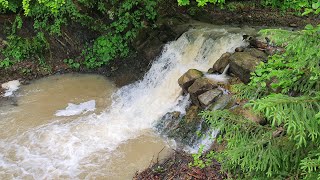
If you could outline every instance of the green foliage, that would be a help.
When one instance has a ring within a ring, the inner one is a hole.
[[[20,62],[25,59],[39,58],[49,47],[49,45],[44,35],[44,33],[40,32],[37,33],[36,36],[29,38],[23,38],[17,35],[16,34],[17,31],[21,29],[23,24],[22,20],[20,16],[16,16],[16,18],[13,24],[9,34],[7,37],[7,43],[5,48],[1,50],[0,49],[0,54],[5,57],[4,59],[0,60],[0,68],[6,68],[18,62]]]
[[[204,156],[202,155],[204,146],[202,144],[199,148],[198,153],[194,154],[192,154],[193,160],[193,162],[191,162],[190,161],[189,166],[194,167],[205,168],[207,166],[211,165],[211,163],[214,157],[216,157],[213,155],[215,155],[214,151],[211,151]]]
[[[206,3],[219,4],[224,4],[225,2],[225,0],[196,0],[196,1],[198,4],[198,6],[204,6],[208,4]],[[188,5],[190,4],[190,0],[178,0],[178,4],[184,6],[184,5]]]
[[[108,35],[102,36],[95,40],[95,41],[92,48],[84,49],[83,54],[85,57],[84,65],[88,68],[94,68],[99,67],[104,64],[106,64],[111,60],[117,57],[126,57],[129,52],[128,44],[127,43],[121,36],[117,35],[112,35],[110,32]]]
[[[0,51],[1,55],[2,54],[6,57],[4,61],[9,61],[11,65],[12,64],[16,63],[28,58],[31,58],[38,54],[41,54],[48,48],[46,39],[44,38],[44,34],[42,33],[38,33],[36,37],[30,38],[22,38],[18,36],[14,35],[8,36],[8,42],[9,42],[6,48],[5,49]]]
[[[69,67],[75,69],[79,69],[80,67],[80,63],[72,59],[66,59],[63,61],[67,64],[68,64]]]
[[[91,47],[84,50],[82,54],[85,58],[84,65],[88,68],[94,68],[99,67],[103,65],[116,58],[121,58],[126,57],[129,53],[130,49],[129,45],[131,41],[135,38],[140,30],[145,27],[145,23],[149,21],[153,21],[156,17],[156,10],[155,12],[156,1],[138,0],[127,0],[119,4],[114,4],[114,6],[118,6],[117,11],[112,14],[113,21],[108,27],[107,25],[108,33],[103,35],[96,39]]]
[[[202,113],[202,116],[210,123],[212,127],[219,128],[223,135],[223,138],[228,142],[224,150],[218,153],[214,153],[213,157],[219,161],[222,165],[223,170],[233,174],[235,179],[242,179],[246,178],[250,179],[254,178],[259,179],[284,179],[288,177],[301,177],[299,178],[310,176],[310,172],[315,174],[319,173],[319,164],[317,164],[317,159],[313,158],[315,162],[305,163],[310,156],[308,152],[318,151],[316,146],[320,143],[320,138],[313,140],[307,141],[307,143],[303,148],[299,148],[295,142],[290,140],[283,131],[279,136],[275,135],[280,128],[276,126],[268,125],[263,126],[238,115],[232,113],[227,110],[221,111],[209,112],[207,111]],[[319,123],[315,128],[319,127]],[[306,171],[312,169],[314,171]]]
[[[316,14],[316,15],[320,13],[320,1],[316,0],[294,0],[296,1],[288,0],[261,0],[260,2],[263,6],[267,6],[280,9],[280,10],[284,11],[288,10],[292,10],[297,13],[301,15],[306,15],[311,13]],[[198,6],[201,7],[207,5],[207,3],[210,3],[219,5],[223,5],[226,3],[225,0],[196,0]],[[231,11],[232,11],[236,10],[238,6],[242,6],[241,2],[229,2],[231,3],[227,3],[227,9]],[[181,6],[190,5],[190,0],[177,0],[179,5]]]
[[[237,97],[243,99],[251,99],[244,107],[251,107],[255,113],[263,114],[268,124],[264,125],[258,124],[239,115],[234,114],[227,110],[211,112],[207,111],[200,113],[213,128],[219,129],[224,139],[227,143],[224,151],[218,153],[214,153],[214,156],[222,165],[223,170],[231,173],[234,178],[242,179],[246,178],[251,179],[285,179],[289,178],[300,179],[320,179],[320,150],[319,148],[320,140],[320,66],[319,62],[320,56],[319,50],[320,34],[320,26],[315,27],[308,25],[305,30],[294,32],[279,30],[264,30],[260,32],[264,35],[268,35],[277,44],[285,47],[285,52],[276,54],[269,58],[268,63],[262,63],[256,67],[256,71],[252,73],[251,82],[247,85],[242,84],[233,86],[233,92],[237,93]]]
[[[270,36],[280,45],[285,43],[289,43],[285,48],[285,53],[272,56],[268,61],[268,63],[261,63],[257,68],[250,83],[250,86],[255,87],[259,87],[261,91],[280,92],[287,95],[290,91],[291,94],[307,94],[311,95],[320,90],[320,68],[319,64],[320,54],[319,50],[320,48],[319,41],[320,43],[320,25],[313,27],[309,24],[304,31],[292,32],[281,30],[265,30],[260,33]]]
[[[319,139],[320,133],[320,122],[316,119],[316,115],[320,110],[320,95],[314,97],[306,96],[292,97],[281,94],[272,94],[265,97],[251,102],[247,105],[253,107],[254,111],[263,113],[267,119],[270,124],[274,127],[281,125],[286,129],[286,133],[290,141],[295,141],[297,148],[306,147],[309,142],[313,142]]]
[[[303,10],[306,11],[302,14],[304,15],[308,14],[312,12],[316,14],[317,14],[320,12],[319,7],[320,2],[317,0],[300,0],[296,1],[286,0],[263,0],[262,3],[263,5],[267,6],[271,6],[275,8],[279,8],[282,10],[292,10],[299,11]]]
[[[149,23],[154,21],[156,17],[156,7],[157,1],[153,0],[127,0],[121,1],[113,0],[109,1],[97,0],[80,0],[76,1],[70,0],[39,0],[35,1],[25,0],[20,0],[12,1],[1,0],[0,3],[5,10],[16,12],[18,8],[24,9],[24,15],[33,18],[34,22],[33,26],[36,32],[42,33],[43,32],[48,33],[51,35],[61,35],[61,27],[68,24],[71,21],[81,23],[81,25],[98,32],[101,36],[96,39],[93,43],[85,48],[82,53],[84,61],[82,62],[72,62],[68,60],[65,62],[75,69],[82,64],[88,68],[95,68],[106,64],[113,59],[126,57],[130,50],[129,44],[137,35],[137,33]],[[15,36],[16,39],[20,37],[16,36],[17,31],[12,31],[11,35]],[[13,25],[14,29],[18,30],[22,28],[16,28],[18,25]],[[3,61],[4,66],[8,65],[7,61]],[[97,18],[97,13],[103,17],[103,18]],[[7,52],[13,49],[7,48]],[[105,16],[110,17],[106,20]],[[18,52],[16,51],[11,53],[14,54]],[[22,22],[21,16],[18,16]],[[20,42],[20,48],[23,42]],[[26,58],[24,56],[18,59]],[[10,42],[11,44],[16,42]]]
[[[54,14],[56,14],[58,13],[58,9],[64,4],[65,4],[65,0],[37,0],[36,2],[29,0],[0,0],[0,9],[5,10],[14,11],[12,12],[17,12],[18,8],[21,7],[23,8],[24,12],[25,15],[29,15],[31,8],[33,4],[37,4],[47,8]]]

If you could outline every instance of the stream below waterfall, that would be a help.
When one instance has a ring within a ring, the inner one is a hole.
[[[178,111],[185,113],[186,108],[190,103],[187,97],[182,95],[181,90],[177,82],[178,78],[189,69],[194,68],[206,72],[224,52],[233,52],[235,48],[246,44],[241,36],[245,33],[251,34],[256,31],[251,28],[246,29],[210,26],[205,28],[197,29],[192,29],[185,33],[177,40],[167,44],[158,59],[154,61],[152,66],[141,81],[117,89],[112,82],[102,76],[78,74],[56,75],[31,82],[31,84],[23,86],[4,102],[0,103],[0,179],[131,179],[136,172],[149,166],[152,160],[165,157],[170,154],[175,145],[173,141],[159,136],[154,129],[155,123],[165,114],[170,111]]]

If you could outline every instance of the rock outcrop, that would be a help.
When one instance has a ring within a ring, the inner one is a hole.
[[[217,89],[214,89],[207,91],[204,93],[198,96],[198,100],[199,100],[201,106],[205,108],[206,107],[208,106],[217,100],[223,93],[221,90]]]
[[[230,58],[231,54],[232,53],[226,52],[228,53],[224,53],[214,64],[212,68],[212,73],[216,73],[217,72],[221,74],[230,62],[229,56]]]
[[[183,92],[187,92],[188,89],[195,81],[203,76],[203,73],[200,71],[195,69],[191,69],[189,70],[178,79],[178,83],[180,87],[185,91]]]
[[[188,88],[188,92],[192,101],[192,103],[198,106],[200,106],[200,103],[198,99],[198,96],[206,92],[207,91],[211,90],[217,87],[218,87],[217,83],[209,79],[203,77],[194,81],[194,83]]]
[[[224,53],[208,71],[209,74],[204,75],[201,71],[194,69],[190,69],[178,79],[178,83],[185,93],[190,95],[191,105],[186,108],[186,113],[174,112],[167,113],[161,120],[157,127],[162,133],[171,138],[175,139],[178,144],[192,145],[200,140],[197,134],[198,130],[204,134],[209,132],[209,126],[206,121],[199,116],[199,113],[203,110],[207,110],[214,111],[218,110],[229,109],[234,113],[238,114],[252,121],[262,125],[265,123],[265,119],[255,114],[250,110],[244,110],[241,105],[239,105],[226,88],[230,88],[230,83],[240,83],[239,79],[244,83],[249,83],[250,79],[250,74],[255,71],[256,66],[260,63],[266,62],[268,55],[263,51],[256,48],[252,48],[252,42],[250,47],[238,47],[234,53]],[[229,75],[234,77],[228,78],[224,81],[222,81],[218,74],[222,74],[229,64],[230,70],[222,76]],[[255,45],[260,45],[259,41],[255,41]]]
[[[230,56],[230,72],[239,77],[241,81],[247,84],[248,83],[249,83],[251,75],[249,74],[252,72],[254,72],[256,66],[261,62],[261,58],[256,57],[250,54],[250,52],[236,52]]]

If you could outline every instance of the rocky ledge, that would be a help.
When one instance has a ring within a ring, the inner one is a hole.
[[[175,139],[178,144],[182,146],[186,145],[191,146],[196,145],[200,138],[197,132],[201,132],[203,134],[208,134],[209,126],[198,114],[203,110],[208,110],[212,111],[226,109],[231,109],[236,113],[248,118],[255,122],[262,124],[265,122],[264,119],[254,114],[249,110],[245,110],[240,107],[238,102],[232,97],[232,93],[230,91],[230,85],[242,82],[246,84],[250,82],[251,73],[255,72],[255,67],[260,63],[266,63],[269,55],[271,55],[278,51],[282,51],[284,50],[278,47],[273,47],[266,42],[252,38],[245,37],[249,43],[248,47],[240,47],[236,48],[234,53],[224,53],[207,72],[202,72],[196,69],[190,69],[178,79],[178,83],[184,94],[189,96],[191,103],[187,108],[184,114],[178,111],[170,112],[163,116],[157,125],[158,130],[165,136]]]

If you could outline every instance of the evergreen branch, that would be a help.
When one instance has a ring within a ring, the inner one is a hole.
[[[279,94],[273,94],[264,98],[252,101],[247,106],[252,106],[254,111],[257,112],[263,113],[271,124],[274,127],[282,124],[290,138],[296,141],[298,147],[304,146],[307,144],[307,140],[315,141],[316,139],[320,137],[320,123],[316,119],[316,113],[320,111],[320,97],[300,96],[302,97],[290,97],[285,95]]]
[[[205,118],[212,127],[219,128],[223,133],[224,138],[228,143],[225,150],[221,153],[216,153],[216,157],[222,164],[224,169],[236,171],[240,168],[242,172],[256,176],[265,177],[266,175],[270,177],[276,174],[281,174],[282,171],[291,172],[292,164],[297,164],[299,163],[292,155],[298,156],[298,154],[304,154],[303,149],[294,149],[295,143],[289,143],[283,144],[283,142],[287,142],[288,138],[285,136],[280,136],[274,137],[272,133],[276,127],[262,126],[241,116],[238,116],[226,110],[210,112],[206,111],[201,113],[202,117]],[[295,150],[290,154],[288,154],[288,149]]]

